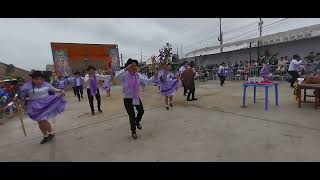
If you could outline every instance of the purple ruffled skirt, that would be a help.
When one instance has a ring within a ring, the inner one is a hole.
[[[43,98],[35,100],[28,100],[27,105],[27,111],[28,115],[32,120],[37,121],[48,120],[52,119],[65,110],[66,105],[66,101],[64,97],[59,94],[54,94],[56,95],[49,95]]]
[[[164,82],[161,82],[160,85],[160,91],[161,95],[166,96],[170,96],[174,95],[177,91],[179,86],[179,80],[175,79],[173,80],[168,80]]]
[[[103,90],[106,91],[110,90],[112,85],[112,82],[108,81],[110,82],[104,82],[102,85]]]

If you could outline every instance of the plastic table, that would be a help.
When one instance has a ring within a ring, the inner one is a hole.
[[[275,96],[276,106],[278,106],[278,87],[279,83],[277,82],[275,82],[271,84],[253,83],[243,83],[243,106],[241,107],[246,107],[246,93],[247,87],[248,87],[252,86],[254,89],[254,103],[256,103],[256,91],[257,87],[263,87],[265,90],[265,111],[268,111],[268,101],[269,91],[269,87],[275,87]]]

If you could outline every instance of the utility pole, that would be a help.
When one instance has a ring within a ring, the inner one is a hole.
[[[182,46],[182,42],[181,44],[181,49],[180,47],[181,55],[181,60],[183,57]]]
[[[141,58],[140,63],[142,63],[142,48],[141,51]]]
[[[178,44],[177,46],[177,61],[179,58],[179,54],[178,56],[179,53],[178,48]]]
[[[120,55],[121,63],[121,67],[123,67],[123,63],[122,52]]]
[[[249,46],[250,54],[250,61],[252,61],[251,52],[252,44],[251,41]]]
[[[258,60],[260,60],[260,39],[262,36],[262,28],[263,22],[261,17],[259,20],[258,26],[259,28],[259,35],[260,33],[259,37],[260,37],[258,41]]]
[[[221,18],[219,18],[220,24],[220,34],[218,38],[218,41],[220,41],[220,46],[224,45],[223,44],[223,35],[222,31]],[[224,52],[223,51],[223,49],[221,46],[220,48],[220,53]]]

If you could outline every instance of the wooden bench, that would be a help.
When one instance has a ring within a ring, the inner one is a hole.
[[[320,107],[320,96],[319,98],[320,90],[320,84],[303,84],[305,83],[298,85],[297,89],[298,101],[298,107],[301,108],[301,103],[314,103],[315,107],[316,110],[319,105]],[[307,89],[313,90],[315,91],[315,95],[308,95],[307,93]],[[315,99],[315,101],[307,101],[307,97],[314,97]],[[301,99],[301,91],[304,90],[303,101]]]

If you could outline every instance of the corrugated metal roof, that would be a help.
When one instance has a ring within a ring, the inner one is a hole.
[[[203,48],[192,51],[186,54],[189,55],[194,55],[197,53],[206,51],[210,51],[226,47],[237,46],[245,45],[248,44],[253,43],[252,47],[258,46],[257,45],[258,41],[262,42],[262,45],[267,44],[277,44],[282,42],[293,41],[299,39],[303,39],[310,38],[318,36],[320,36],[320,24],[316,24],[318,25],[314,25],[296,29],[291,30],[277,33],[260,37],[243,40],[235,42],[227,43],[220,46],[220,45],[208,47]],[[272,40],[274,41],[271,43],[269,42]]]

